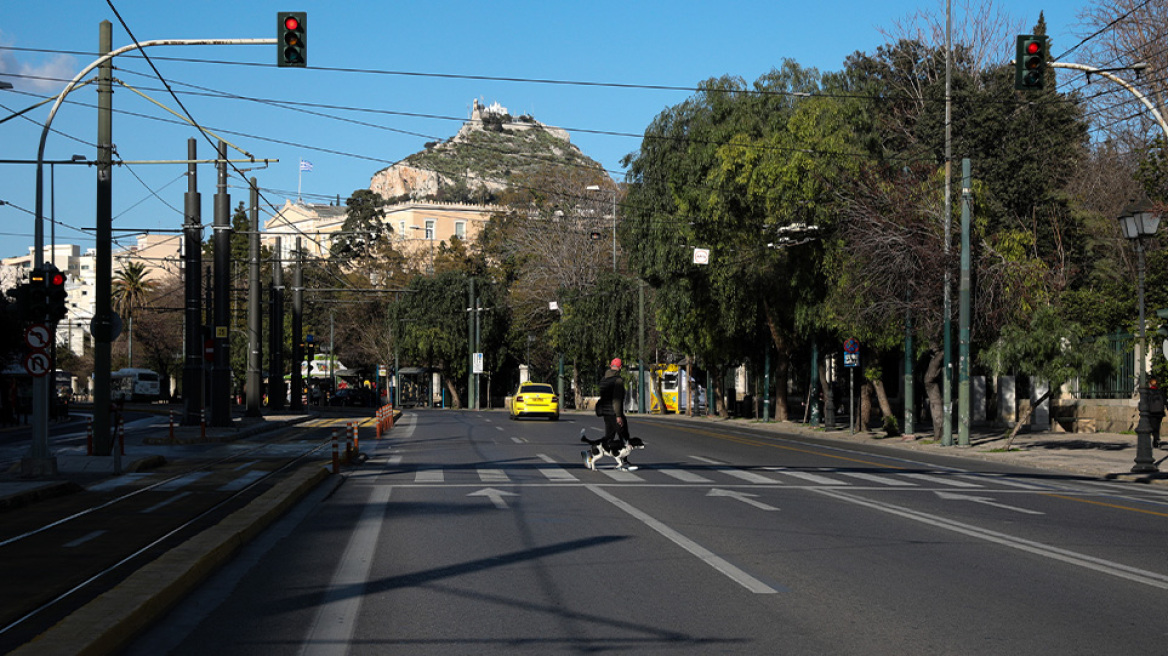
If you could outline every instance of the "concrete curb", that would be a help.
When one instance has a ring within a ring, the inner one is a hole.
[[[163,615],[219,568],[224,565],[248,542],[254,538],[311,490],[330,476],[322,463],[311,463],[301,467],[288,478],[221,522],[171,550],[132,574],[126,580],[81,608],[38,637],[11,652],[14,656],[37,656],[44,654],[98,655],[115,653],[124,648],[137,634]]]

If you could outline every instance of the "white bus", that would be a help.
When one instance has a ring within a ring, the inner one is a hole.
[[[111,374],[110,399],[114,401],[154,402],[158,400],[160,395],[160,376],[152,370],[132,368],[123,368]]]

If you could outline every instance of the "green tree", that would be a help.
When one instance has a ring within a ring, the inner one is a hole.
[[[136,312],[144,306],[156,287],[156,283],[148,278],[149,272],[144,262],[128,261],[113,275],[111,295],[111,304],[114,311],[124,318],[127,326],[126,334],[129,347],[130,359],[129,366],[133,366],[132,350],[134,327],[134,319]]]
[[[459,385],[469,374],[468,295],[469,277],[457,272],[447,272],[429,276],[416,276],[401,297],[389,306],[389,317],[396,340],[399,358],[402,365],[412,364],[429,367],[440,373],[454,407],[463,407],[463,399]],[[491,354],[486,364],[489,369],[496,370],[502,355],[499,348],[506,328],[506,318],[495,286],[478,280],[475,287],[476,294],[482,301],[482,307],[491,309],[480,314],[483,353]]]
[[[346,201],[346,218],[340,233],[332,243],[331,257],[339,262],[354,265],[359,265],[370,259],[378,256],[390,247],[393,231],[385,219],[385,209],[387,202],[383,197],[369,189],[357,189]]]
[[[1088,377],[1102,368],[1114,367],[1116,363],[1115,355],[1100,341],[1088,339],[1079,323],[1066,320],[1053,305],[1043,305],[1035,310],[1027,326],[1006,325],[997,341],[981,353],[980,360],[994,372],[1014,371],[1049,384],[1047,392],[1037,399],[1017,422],[1007,443],[1007,451],[1021,426],[1028,424],[1033,408],[1043,403],[1069,380]]]

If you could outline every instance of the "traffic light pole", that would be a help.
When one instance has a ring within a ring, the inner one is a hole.
[[[95,229],[97,252],[95,277],[96,309],[93,325],[95,342],[93,395],[94,403],[94,437],[97,455],[107,455],[113,450],[109,419],[110,381],[110,344],[113,338],[113,321],[109,307],[109,294],[112,276],[111,257],[104,257],[102,251],[109,248],[111,230],[112,124],[112,59],[120,54],[153,46],[182,45],[269,45],[277,43],[277,39],[172,39],[143,41],[112,50],[112,25],[104,20],[100,27],[100,52],[104,53],[80,71],[59,93],[45,121],[38,147],[36,165],[33,267],[38,270],[44,263],[44,170],[46,142],[53,120],[68,94],[82,84],[81,80],[96,68],[103,67],[99,89],[98,119],[99,123],[97,173],[97,222]],[[31,477],[55,475],[57,465],[48,448],[48,415],[50,379],[43,376],[34,380],[33,391],[32,439],[29,454],[22,462],[22,474]]]

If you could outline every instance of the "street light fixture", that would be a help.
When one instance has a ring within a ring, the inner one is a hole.
[[[1156,233],[1161,215],[1155,211],[1146,199],[1125,207],[1119,219],[1124,237],[1133,242],[1137,255],[1138,279],[1139,331],[1140,347],[1138,373],[1138,404],[1139,420],[1136,428],[1137,440],[1137,451],[1134,465],[1131,471],[1135,473],[1153,473],[1158,471],[1152,451],[1148,399],[1145,388],[1146,382],[1146,357],[1145,314],[1144,288],[1145,280],[1145,264],[1143,239]]]

